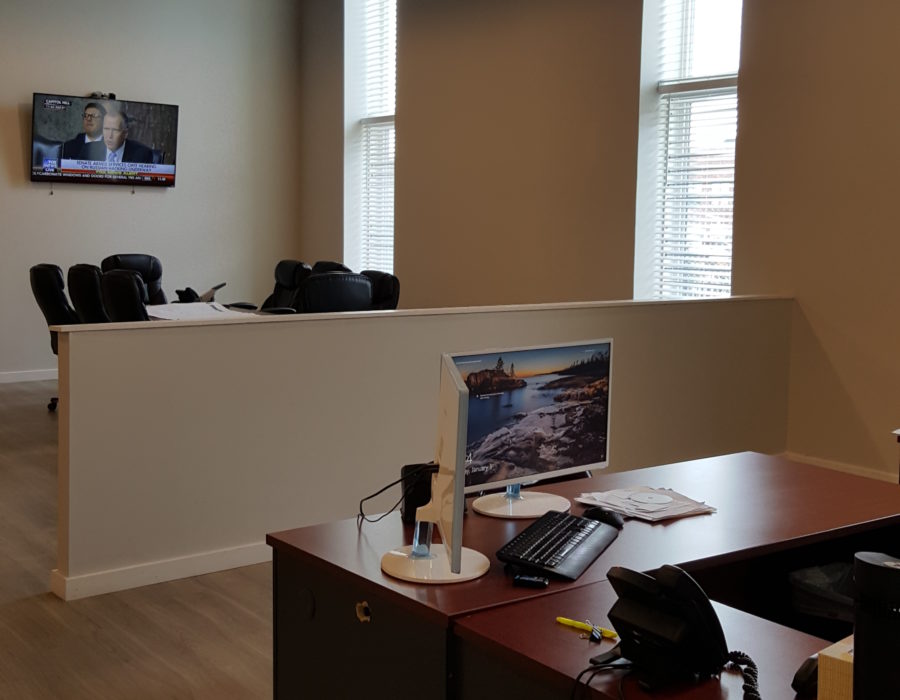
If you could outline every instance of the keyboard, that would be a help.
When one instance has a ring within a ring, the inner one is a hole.
[[[496,552],[500,561],[535,572],[571,580],[577,579],[609,545],[618,535],[618,530],[610,525],[582,517],[556,511],[548,511]]]

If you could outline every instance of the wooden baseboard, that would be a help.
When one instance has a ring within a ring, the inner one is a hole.
[[[65,576],[57,569],[51,570],[50,589],[55,595],[67,601],[173,580],[271,561],[271,548],[264,543],[252,544],[166,560],[144,563],[139,565],[73,576]]]
[[[0,372],[0,384],[5,383],[11,383],[35,381],[54,380],[58,380],[58,369],[52,369],[34,370],[12,371],[4,371]]]

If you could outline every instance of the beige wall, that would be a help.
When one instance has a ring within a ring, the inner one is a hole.
[[[621,0],[399,0],[398,27],[397,127],[395,269],[402,283],[401,303],[405,308],[631,297],[641,20],[641,3]]]
[[[52,586],[61,596],[77,597],[259,561],[270,556],[264,533],[354,516],[360,499],[396,478],[400,465],[430,459],[436,443],[440,353],[613,338],[608,469],[614,471],[744,450],[776,452],[784,449],[791,303],[789,299],[728,299],[693,302],[611,302],[516,307],[286,316],[255,316],[218,323],[153,322],[74,327],[61,335],[59,560]],[[394,488],[369,505],[372,513],[392,507],[400,491]],[[384,552],[369,551],[364,537],[347,546],[377,560]],[[173,363],[168,350],[187,347],[194,351]]]
[[[299,201],[300,258],[311,263],[317,260],[343,260],[343,234],[344,66],[343,0],[299,0],[298,5],[303,19],[298,48],[300,53],[299,80],[294,87],[302,102],[299,114],[300,135],[300,188],[291,194],[291,199]]]
[[[337,0],[189,0],[122,0],[113,13],[102,0],[0,1],[0,62],[8,67],[0,84],[0,300],[0,382],[55,368],[43,322],[27,286],[27,268],[36,262],[94,262],[109,253],[144,249],[163,258],[167,291],[228,280],[220,298],[259,300],[271,287],[272,262],[282,257],[341,258],[342,245],[342,4]],[[402,307],[631,297],[640,5],[630,0],[400,0],[396,221]],[[893,27],[900,26],[900,5],[882,1],[747,0],[745,7],[735,206],[734,292],[796,294],[788,446],[793,452],[895,473],[898,449],[888,431],[900,426],[896,263],[900,239],[894,232],[899,139]],[[32,91],[83,94],[96,89],[116,91],[122,97],[180,104],[178,187],[167,191],[105,187],[49,186],[26,179]],[[268,159],[253,145],[271,133],[270,105],[275,115],[296,114],[296,129],[277,128],[276,147],[301,159]],[[114,62],[98,57],[98,41],[117,55]]]
[[[272,287],[272,272],[278,259],[299,254],[298,219],[300,215],[297,129],[286,128],[285,116],[300,113],[298,40],[302,34],[298,3],[293,0],[267,0],[253,4],[244,0],[121,0],[115,4],[102,0],[0,0],[0,65],[4,66],[0,90],[0,249],[0,381],[28,378],[56,368],[46,326],[28,286],[28,267],[39,262],[54,262],[65,269],[77,262],[96,262],[114,252],[151,252],[162,259],[166,292],[189,285],[201,291],[222,280],[228,283],[218,298],[260,301]],[[178,104],[180,111],[176,188],[170,190],[105,186],[55,185],[29,182],[32,92],[84,95],[96,90],[116,93],[120,98]]]
[[[734,257],[734,293],[790,293],[796,297],[787,448],[794,452],[897,474],[897,445],[889,431],[900,427],[900,326],[897,315],[900,299],[897,271],[900,249],[897,202],[900,155],[900,94],[896,89],[900,3],[877,0],[793,0],[789,2],[745,2],[740,91],[740,121],[737,150]]]

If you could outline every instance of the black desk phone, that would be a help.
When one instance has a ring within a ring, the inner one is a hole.
[[[682,681],[700,680],[718,675],[729,661],[739,667],[745,678],[745,700],[759,697],[755,684],[757,672],[755,664],[743,652],[729,652],[720,622],[707,596],[697,582],[683,570],[674,566],[666,565],[648,575],[622,567],[611,567],[607,577],[619,598],[607,614],[621,640],[617,648],[619,656],[630,661],[642,685],[651,689]],[[609,663],[609,654],[593,661],[599,664]]]

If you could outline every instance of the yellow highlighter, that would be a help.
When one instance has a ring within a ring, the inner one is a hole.
[[[561,624],[591,633],[591,638],[597,641],[601,638],[612,639],[619,638],[615,631],[591,624],[588,622],[584,622],[560,616],[556,618],[556,622]]]

